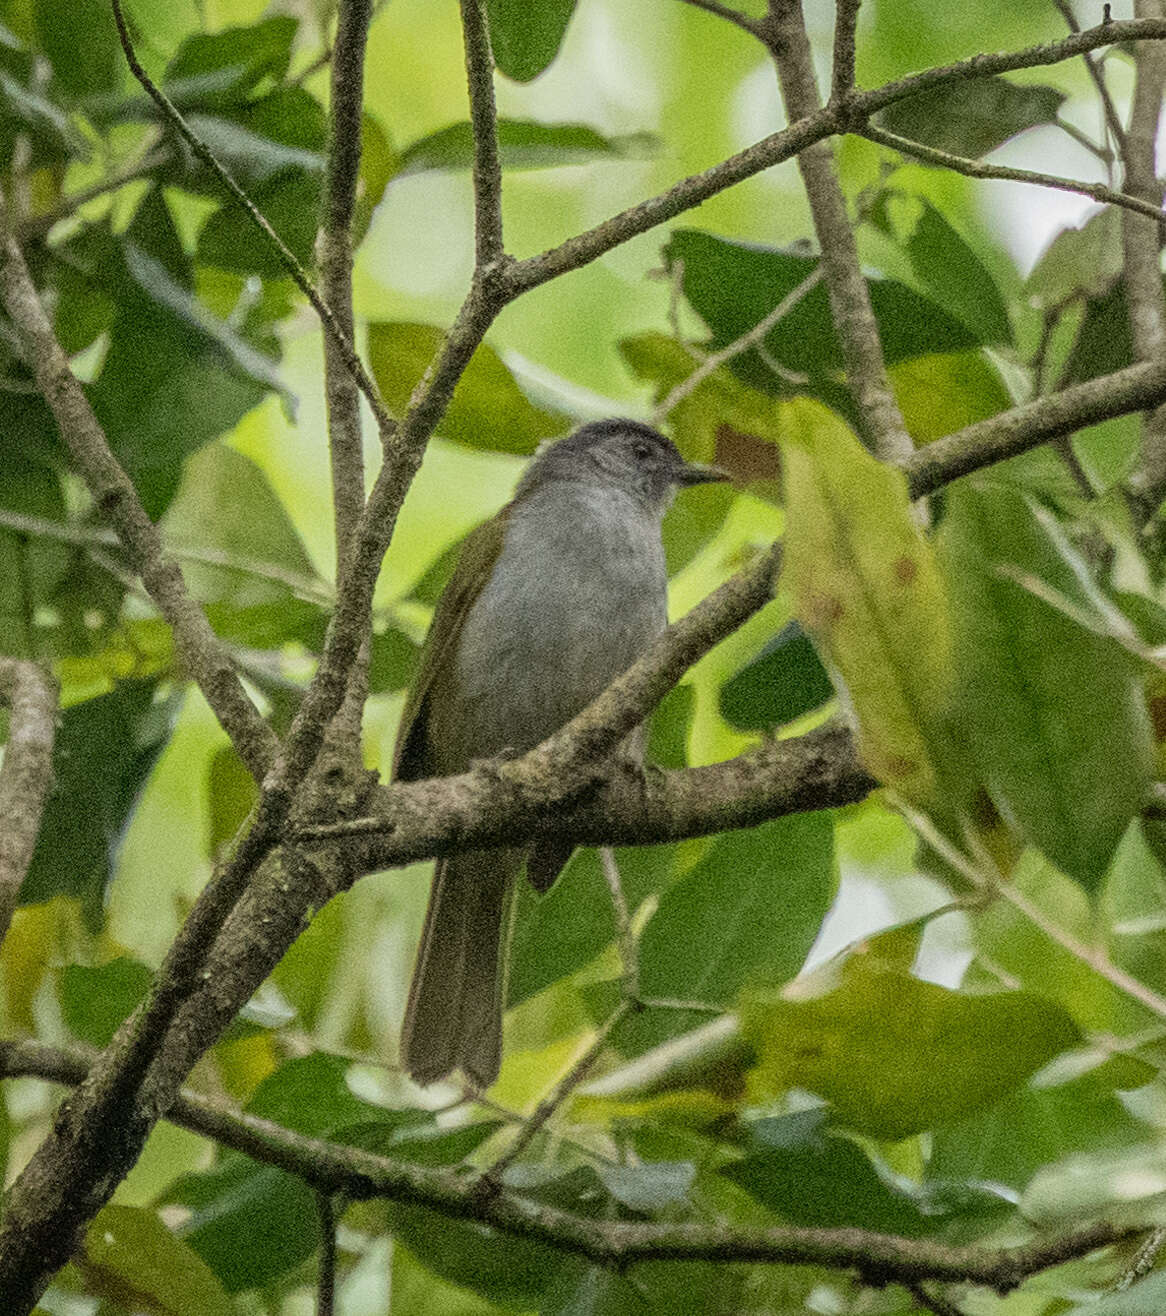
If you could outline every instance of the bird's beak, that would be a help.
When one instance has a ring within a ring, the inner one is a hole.
[[[705,483],[730,481],[732,477],[728,472],[716,466],[699,463],[686,463],[677,469],[673,477],[678,485],[685,487]]]

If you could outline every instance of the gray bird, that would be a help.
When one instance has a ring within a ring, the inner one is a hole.
[[[465,772],[475,760],[526,752],[579,713],[638,657],[667,623],[667,583],[660,523],[678,487],[728,478],[720,470],[686,463],[671,441],[647,425],[624,418],[587,423],[562,440],[543,445],[523,476],[510,503],[466,539],[454,574],[437,605],[417,676],[402,718],[394,759],[394,776],[405,781]],[[549,887],[570,858],[571,846],[542,840],[527,849],[503,848],[469,851],[438,862],[408,999],[402,1038],[403,1063],[418,1083],[434,1082],[459,1067],[479,1087],[489,1087],[500,1070],[506,950],[515,877],[526,858],[528,879],[540,893]]]

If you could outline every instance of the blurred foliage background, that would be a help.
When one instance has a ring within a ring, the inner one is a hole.
[[[659,418],[690,457],[727,463],[739,485],[686,492],[666,522],[673,616],[685,611],[786,528],[776,443],[818,454],[787,462],[786,505],[798,523],[780,596],[694,668],[652,720],[652,757],[666,767],[710,763],[818,723],[837,706],[825,667],[850,690],[874,771],[932,820],[926,846],[884,799],[710,839],[618,853],[641,941],[643,992],[708,1008],[647,1011],[612,1037],[606,1074],[578,1095],[523,1169],[530,1195],[600,1215],[837,1225],[995,1245],[1105,1215],[1153,1223],[1166,1193],[1162,823],[1137,818],[1156,769],[1157,646],[1166,635],[1156,541],[1131,525],[1119,491],[1139,455],[1136,417],[1107,422],[935,501],[935,539],[920,540],[901,487],[862,465],[821,286],[764,337]],[[113,446],[278,730],[295,710],[329,616],[333,555],[319,329],[262,243],[166,131],[128,72],[101,0],[2,0],[0,16],[0,150],[33,272]],[[0,953],[4,1034],[102,1046],[134,1003],[252,800],[252,786],[73,475],[9,332],[0,341],[0,646],[53,665],[63,689],[55,790],[20,910]],[[814,269],[809,213],[793,164],[771,170],[522,299],[502,313],[432,441],[380,576],[365,761],[387,774],[397,720],[431,611],[463,534],[502,505],[536,442],[603,414],[648,416],[705,353],[736,341]],[[244,1016],[198,1069],[192,1086],[293,1127],[436,1166],[486,1157],[588,1041],[618,992],[613,919],[596,855],[583,852],[543,901],[524,893],[514,948],[504,1069],[488,1103],[412,1087],[393,1067],[429,866],[368,877],[318,915]],[[913,437],[923,443],[1045,391],[1129,364],[1116,217],[1068,194],[959,178],[848,137],[836,151],[896,390]],[[499,78],[508,247],[530,256],[782,126],[771,62],[742,31],[674,0],[580,0],[555,60],[532,81]],[[466,289],[473,251],[466,94],[456,5],[399,0],[378,5],[369,44],[356,302],[359,339],[389,405],[401,407]],[[57,1316],[309,1312],[318,1232],[313,1195],[295,1180],[165,1125],[42,1305]],[[339,1311],[364,1313],[911,1312],[918,1297],[809,1268],[651,1265],[626,1278],[417,1209],[376,1202],[343,1214]],[[127,0],[141,59],[305,262],[311,258],[321,177],[330,6],[310,0]],[[886,125],[965,154],[1104,180],[1097,93],[1079,60],[1020,74]],[[859,25],[858,81],[867,87],[928,65],[1063,36],[1054,5],[868,0]],[[1052,1316],[1117,1280],[1132,1257],[1110,1254],[1065,1267],[1010,1296],[962,1295],[971,1316]],[[3,1149],[11,1177],[45,1132],[59,1093],[28,1077],[4,1084]],[[806,594],[828,572],[873,615],[860,635],[816,632]],[[903,552],[920,554],[906,604],[858,577]],[[972,859],[945,851],[949,809],[982,812]],[[953,660],[935,637],[951,624],[961,683],[953,730],[936,722]],[[810,0],[806,12],[825,80],[834,6]],[[1104,65],[1117,104],[1129,101],[1133,61],[1115,50]],[[1024,901],[984,900],[974,881],[996,864]],[[906,773],[876,755],[913,735],[925,756]],[[1053,591],[1053,601],[1000,576],[1000,563]],[[1144,987],[1132,995],[1090,955]],[[854,540],[858,574],[831,547]]]

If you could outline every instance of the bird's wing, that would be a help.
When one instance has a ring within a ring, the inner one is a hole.
[[[493,519],[476,528],[465,540],[453,575],[439,598],[421,656],[420,665],[401,718],[393,760],[393,778],[399,780],[415,780],[434,775],[426,734],[428,699],[436,677],[453,653],[466,617],[490,576],[502,546],[509,505]]]

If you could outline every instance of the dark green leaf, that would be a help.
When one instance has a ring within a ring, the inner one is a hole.
[[[461,1164],[503,1125],[501,1120],[486,1120],[445,1129],[428,1122],[427,1113],[418,1111],[390,1112],[394,1119],[384,1118],[338,1129],[332,1136],[336,1141],[395,1159],[428,1166],[451,1166]]]
[[[752,1196],[793,1224],[815,1227],[856,1226],[914,1238],[936,1228],[942,1221],[926,1219],[916,1198],[892,1185],[854,1142],[827,1129],[828,1111],[818,1108],[779,1118],[754,1121],[749,1125],[750,1149],[745,1158],[722,1169],[721,1173],[745,1189]]]
[[[65,1023],[76,1037],[94,1047],[104,1048],[112,1038],[118,1027],[144,997],[150,985],[152,974],[147,966],[133,959],[121,957],[97,968],[73,963],[63,967],[60,982],[60,1002]]]
[[[565,432],[570,426],[570,417],[538,407],[527,399],[503,360],[485,343],[477,349],[460,380],[438,430],[443,436],[476,448],[529,455],[542,440]],[[443,331],[433,326],[401,322],[375,322],[368,326],[371,369],[390,409],[403,411],[418,380],[444,341]]]
[[[915,272],[937,300],[957,317],[983,344],[1010,345],[1014,339],[1006,307],[993,278],[970,246],[929,201],[923,200],[920,219],[906,242],[906,250]]]
[[[683,293],[711,329],[710,350],[719,350],[746,335],[815,270],[818,258],[800,252],[731,241],[697,230],[674,230],[663,252],[670,270],[683,261]],[[852,408],[845,390],[836,382],[843,369],[842,353],[832,325],[826,289],[819,283],[763,338],[763,352],[787,371],[808,376],[808,383],[793,390],[812,393],[829,405],[848,413]],[[896,280],[873,276],[867,281],[888,364],[937,353],[953,352],[979,345],[979,337],[932,300]],[[729,367],[734,374],[765,394],[789,396],[792,386],[772,369],[755,348],[734,355]]]
[[[500,119],[498,123],[498,141],[501,163],[504,169],[531,169],[584,164],[600,159],[638,157],[647,154],[655,145],[655,140],[646,134],[617,137],[605,136],[587,125],[570,123],[548,124],[522,120]],[[473,161],[473,137],[471,125],[466,122],[449,126],[412,143],[402,151],[399,173],[408,174],[431,170],[461,170],[471,168]]]
[[[955,723],[977,758],[980,775],[1000,812],[1064,871],[1091,889],[1098,884],[1126,827],[1141,806],[1152,775],[1152,735],[1138,669],[1113,641],[1090,631],[1032,592],[1013,573],[1025,573],[1088,613],[1095,607],[1086,569],[1054,523],[1023,495],[994,484],[963,485],[950,492],[940,542],[956,620],[958,680]]]
[[[1001,76],[959,80],[921,93],[882,110],[876,118],[880,126],[899,135],[960,156],[979,158],[1019,133],[1036,126],[1055,122],[1066,94],[1051,86],[1011,83]]]
[[[695,692],[692,685],[684,684],[673,688],[654,710],[649,725],[648,741],[645,755],[647,762],[662,768],[682,768],[687,766],[687,739],[695,703]]]
[[[286,74],[298,25],[297,20],[289,16],[276,16],[247,27],[230,28],[214,34],[197,34],[186,39],[167,67],[164,81],[171,96],[182,108],[227,105],[241,101],[267,77],[278,83]]]
[[[578,1263],[564,1253],[546,1245],[494,1231],[478,1223],[451,1220],[420,1207],[392,1203],[385,1205],[394,1237],[435,1274],[485,1296],[491,1301],[524,1310],[538,1309],[540,1299],[565,1268],[574,1268]]]
[[[820,706],[835,695],[833,687],[813,645],[797,622],[789,623],[722,687],[719,700],[721,713],[730,724],[742,730],[763,730],[783,725]]]
[[[640,985],[644,995],[729,1005],[746,982],[776,987],[796,975],[816,937],[834,895],[833,820],[829,812],[789,816],[753,829],[720,835],[698,864],[665,893],[640,939]]]
[[[404,689],[410,684],[416,672],[419,659],[418,646],[401,631],[392,626],[378,633],[373,633],[371,644],[371,658],[369,672],[369,687],[371,693],[382,693]]]
[[[53,78],[70,96],[79,97],[116,91],[120,87],[124,61],[110,7],[104,0],[36,0],[34,11],[37,32],[42,48],[53,66]]]
[[[156,1316],[232,1316],[236,1308],[212,1272],[186,1243],[176,1238],[153,1210],[123,1205],[108,1205],[95,1217],[86,1234],[80,1258],[81,1270],[99,1291],[115,1292],[129,1310],[148,1311]]]
[[[492,48],[497,69],[518,82],[528,82],[538,76],[555,59],[575,6],[575,0],[487,0],[487,13]]]
[[[181,1178],[166,1194],[167,1202],[188,1208],[190,1215],[181,1236],[208,1265],[231,1294],[259,1286],[281,1276],[310,1257],[318,1245],[318,1223],[315,1194],[304,1182],[271,1167],[259,1166],[238,1153],[227,1153],[213,1170]]]
[[[62,893],[80,898],[93,916],[99,917],[107,884],[112,874],[118,849],[141,788],[168,738],[181,696],[156,705],[154,681],[126,681],[114,691],[66,709],[54,745],[54,786],[46,807],[38,842],[21,894],[22,903],[33,903]]]
[[[161,191],[150,189],[122,239],[103,229],[103,242],[92,241],[84,251],[87,275],[112,296],[117,306],[104,365],[90,396],[116,453],[133,478],[148,509],[156,517],[165,509],[177,486],[184,460],[190,453],[226,431],[265,396],[274,379],[271,360],[251,350],[250,332],[245,339],[194,301],[192,269]]]
[[[316,232],[319,206],[320,182],[319,176],[295,166],[273,175],[253,190],[252,200],[287,247],[301,264],[310,263]],[[271,279],[287,273],[276,248],[233,201],[228,201],[208,219],[200,234],[198,249],[199,259],[224,269]]]
[[[247,1112],[312,1136],[325,1136],[342,1125],[367,1120],[380,1109],[354,1096],[345,1079],[351,1062],[324,1052],[317,1053],[289,1060],[260,1084],[247,1104]]]

